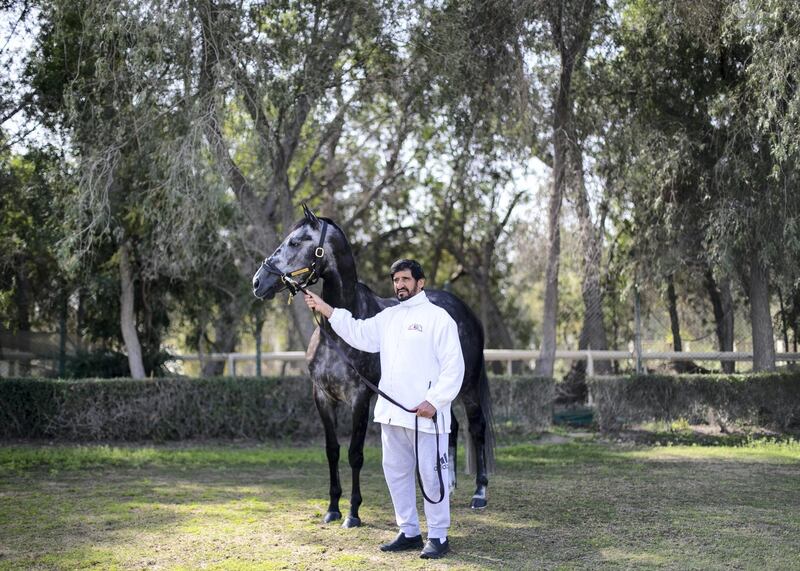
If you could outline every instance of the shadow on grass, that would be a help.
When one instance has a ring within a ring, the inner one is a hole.
[[[800,440],[800,434],[788,433],[781,434],[767,431],[728,433],[710,433],[695,429],[667,430],[630,429],[624,431],[607,434],[608,439],[645,445],[670,445],[738,447],[762,443],[771,444],[791,443]]]
[[[235,534],[238,527],[247,528],[258,522],[281,521],[272,535],[292,526],[286,519],[291,514],[305,523],[320,522],[327,505],[327,470],[323,452],[317,449],[174,449],[167,447],[131,447],[85,446],[32,447],[14,446],[0,449],[0,569],[20,569],[37,567],[75,569],[94,565],[100,569],[127,564],[130,559],[149,566],[146,551],[169,552],[172,548],[157,545],[180,538],[180,543],[199,544],[199,552],[209,551],[205,540],[225,530]],[[377,450],[369,450],[369,470],[378,471]],[[191,555],[170,554],[174,564],[192,560]],[[377,483],[364,485],[365,494],[377,494]],[[129,545],[143,545],[142,553],[130,553]],[[186,546],[174,545],[176,551]]]
[[[425,567],[414,553],[385,555],[376,546],[394,533],[393,513],[381,472],[378,448],[367,448],[362,482],[364,527],[350,531],[320,522],[327,505],[327,465],[321,448],[290,449],[198,447],[66,447],[42,450],[32,447],[0,450],[0,568],[83,568],[87,567],[238,568],[354,568],[369,569]],[[490,479],[488,510],[477,512],[467,508],[474,481],[460,473],[460,485],[453,499],[452,555],[437,566],[464,569],[557,568],[693,568],[756,567],[787,568],[791,562],[793,538],[800,532],[800,491],[794,466],[727,464],[685,458],[675,463],[653,462],[646,456],[631,456],[632,449],[593,440],[551,445],[519,444],[498,449],[498,474]],[[346,511],[350,480],[346,462],[340,463],[346,497],[340,506]]]

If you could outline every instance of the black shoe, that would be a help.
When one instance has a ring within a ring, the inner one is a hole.
[[[380,550],[386,552],[393,552],[420,548],[423,544],[421,534],[413,537],[408,537],[401,531],[394,540],[388,543],[380,545]]]
[[[426,543],[420,555],[421,558],[426,559],[437,559],[442,557],[450,551],[449,542],[446,538],[444,542],[442,542],[437,538],[429,538]]]

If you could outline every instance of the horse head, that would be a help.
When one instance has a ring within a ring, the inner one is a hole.
[[[329,263],[329,256],[325,256],[326,244],[330,236],[327,232],[331,225],[327,220],[319,218],[303,203],[304,217],[295,224],[278,248],[266,259],[255,274],[252,282],[254,295],[261,299],[273,299],[276,294],[284,289],[288,289],[295,294],[298,284],[304,287],[316,281],[325,271]]]

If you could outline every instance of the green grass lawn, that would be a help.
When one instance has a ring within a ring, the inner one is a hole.
[[[490,479],[489,508],[479,513],[467,509],[473,486],[464,476],[453,500],[452,554],[442,562],[426,563],[413,552],[383,555],[376,547],[395,535],[393,512],[381,473],[378,448],[368,448],[363,480],[362,528],[347,530],[320,521],[327,506],[327,471],[322,448],[276,448],[268,446],[0,446],[0,569],[581,569],[800,569],[800,442],[747,442],[734,446],[637,446],[584,440],[563,444],[516,443],[499,449],[498,472]],[[342,464],[343,480],[349,486],[349,470]]]

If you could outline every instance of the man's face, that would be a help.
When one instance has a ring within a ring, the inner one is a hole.
[[[412,275],[411,270],[405,269],[396,272],[392,277],[395,294],[399,301],[405,301],[423,290],[425,279],[415,280]]]

